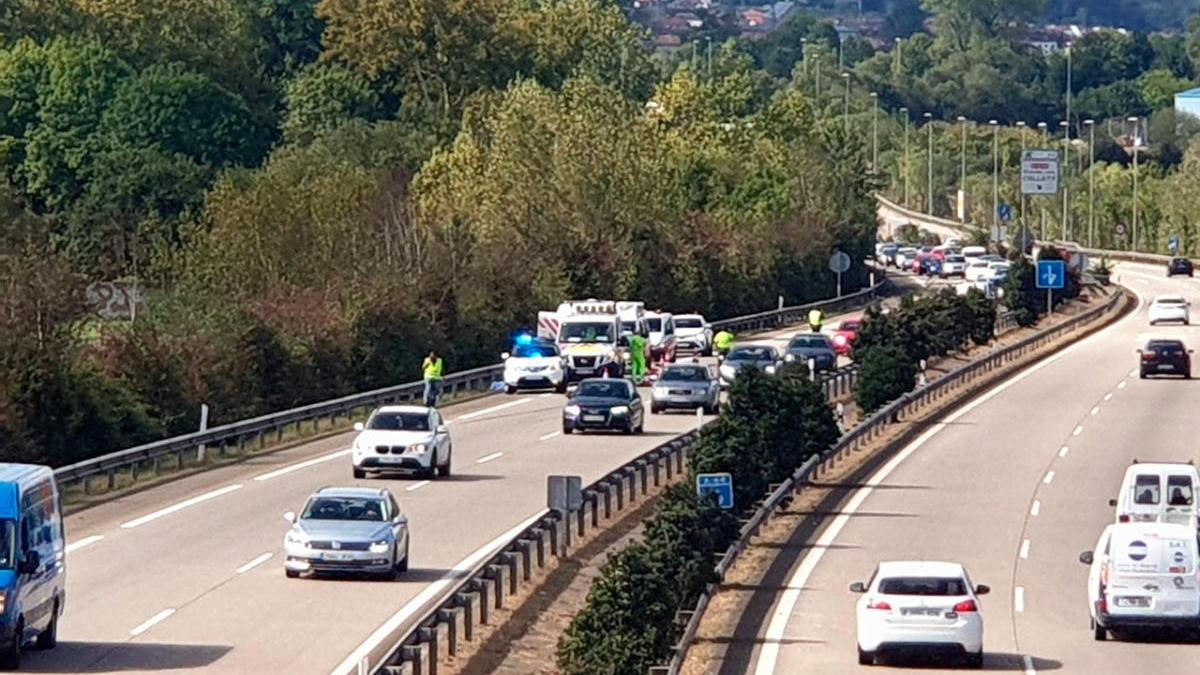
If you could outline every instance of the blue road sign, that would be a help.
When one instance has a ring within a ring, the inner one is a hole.
[[[707,473],[697,475],[697,487],[698,495],[702,498],[709,493],[716,494],[720,508],[728,510],[733,508],[734,503],[733,482],[731,474],[727,473]]]
[[[1169,248],[1172,254],[1177,254],[1179,250],[1180,240],[1179,236],[1175,235],[1171,235],[1169,238]]]
[[[1013,218],[1013,211],[1011,205],[1005,204],[1000,204],[997,209],[999,219],[1004,222],[1011,222]]]
[[[1037,262],[1037,272],[1036,287],[1044,289],[1060,289],[1064,288],[1066,274],[1065,261],[1059,260],[1043,260]]]

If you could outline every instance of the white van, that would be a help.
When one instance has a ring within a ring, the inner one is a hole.
[[[1200,556],[1196,529],[1192,526],[1155,522],[1132,522],[1107,525],[1093,550],[1080,553],[1079,561],[1089,565],[1088,597],[1094,640],[1105,640],[1110,631],[1142,627],[1200,629],[1200,589],[1197,585],[1196,564]]]
[[[988,253],[986,247],[980,246],[967,246],[962,249],[962,254],[967,260],[968,264],[977,260]]]
[[[1118,498],[1110,500],[1109,504],[1116,508],[1115,520],[1119,523],[1132,522],[1160,522],[1199,526],[1196,509],[1196,498],[1200,488],[1200,473],[1193,463],[1141,463],[1135,461],[1126,471]]]

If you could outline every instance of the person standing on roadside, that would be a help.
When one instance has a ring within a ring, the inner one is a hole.
[[[432,349],[422,365],[424,384],[424,393],[425,405],[429,407],[436,407],[437,401],[440,396],[443,376],[443,359]]]
[[[820,332],[823,326],[824,316],[822,311],[818,308],[815,308],[809,311],[808,322],[813,332]]]

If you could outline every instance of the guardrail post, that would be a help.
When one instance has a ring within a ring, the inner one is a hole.
[[[426,659],[423,654],[423,649],[419,646],[404,646],[402,649],[402,657],[404,661],[414,664],[413,669],[415,673],[424,673],[423,666]]]
[[[116,489],[116,473],[115,469],[109,469],[107,472],[107,490],[111,491]]]
[[[420,640],[428,645],[427,659],[428,667],[427,671],[429,675],[437,675],[439,657],[438,638],[438,632],[435,628],[423,627],[418,629],[418,635]]]
[[[489,622],[489,618],[491,602],[490,599],[492,593],[489,587],[490,583],[484,578],[478,578],[471,583],[472,590],[478,593],[479,601],[480,625],[487,625]]]
[[[518,576],[519,568],[517,554],[510,552],[506,552],[499,555],[500,559],[506,567],[505,572],[508,577],[508,591],[509,595],[516,595],[518,591],[519,580]],[[569,521],[567,525],[569,529]]]
[[[464,639],[469,642],[473,639],[473,631],[476,614],[478,610],[479,600],[479,595],[475,592],[463,592],[456,595],[456,601],[459,607],[464,608]]]
[[[606,521],[612,518],[612,496],[611,485],[607,482],[599,483],[599,487],[603,490],[604,504],[604,517]]]
[[[437,615],[438,620],[447,626],[447,638],[446,642],[447,652],[450,657],[457,653],[458,633],[458,617],[462,614],[462,610],[457,608],[438,610]]]
[[[645,495],[649,493],[649,473],[648,462],[644,459],[639,459],[636,463],[642,486],[642,494]]]
[[[624,494],[624,480],[622,476],[618,475],[614,483],[614,486],[616,490],[617,504],[616,508],[618,512],[623,511],[625,507],[624,506],[625,501]]]
[[[496,564],[491,564],[487,566],[484,576],[486,580],[489,579],[493,585],[494,595],[494,607],[497,609],[502,609],[504,605],[505,591],[504,577],[506,574],[506,567]]]

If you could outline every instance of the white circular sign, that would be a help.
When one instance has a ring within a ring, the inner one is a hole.
[[[834,252],[829,259],[829,268],[832,272],[840,274],[845,272],[851,267],[851,260],[849,255],[839,250]]]

